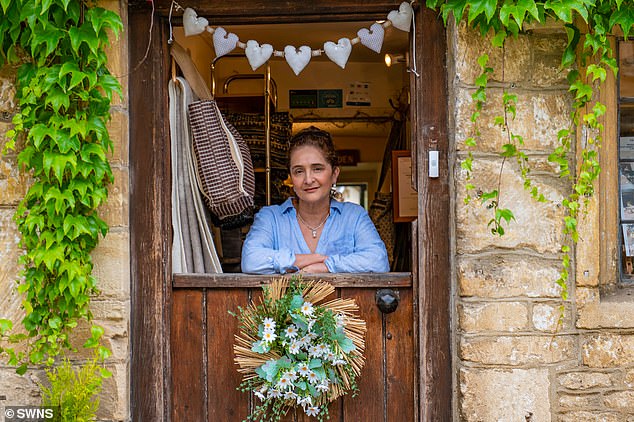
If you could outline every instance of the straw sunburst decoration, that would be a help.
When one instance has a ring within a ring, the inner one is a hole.
[[[263,288],[263,298],[245,308],[240,308],[236,316],[240,322],[239,333],[235,335],[234,360],[243,376],[243,380],[239,388],[243,391],[252,391],[261,401],[247,420],[277,420],[291,408],[300,406],[307,415],[323,420],[328,415],[328,404],[351,391],[355,394],[358,390],[356,380],[364,364],[365,335],[366,329],[365,321],[359,318],[357,305],[353,299],[329,298],[335,291],[333,286],[323,281],[306,281],[296,275],[288,279],[279,277]]]

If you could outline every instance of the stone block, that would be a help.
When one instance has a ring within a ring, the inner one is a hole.
[[[598,394],[567,394],[559,394],[558,399],[559,405],[562,410],[576,410],[581,409],[596,408],[600,406],[601,402],[601,395],[597,393]]]
[[[114,298],[129,299],[130,295],[130,266],[129,235],[127,231],[110,231],[105,238],[101,239],[99,244],[92,253],[92,256],[94,265],[93,274],[97,279],[97,286],[102,291],[101,298]]]
[[[604,399],[605,406],[609,408],[622,410],[629,411],[634,411],[634,391],[621,391],[605,394]]]
[[[569,111],[571,107],[569,95],[565,90],[542,93],[519,90],[509,90],[510,93],[517,95],[516,116],[514,120],[509,120],[509,126],[512,133],[523,137],[524,143],[521,149],[528,153],[546,152],[550,153],[558,144],[557,134],[562,129],[570,126]],[[477,139],[477,145],[474,149],[481,152],[496,152],[501,151],[501,146],[510,142],[509,133],[493,123],[496,116],[503,116],[504,110],[502,97],[503,91],[499,88],[487,89],[487,101],[476,123],[481,135]],[[475,127],[470,118],[474,110],[474,103],[471,97],[474,91],[470,89],[457,89],[455,95],[455,134],[456,148],[461,151],[466,149],[464,142],[467,137],[473,136]]]
[[[634,319],[630,316],[634,315],[634,302],[626,301],[608,301],[603,300],[588,304],[578,309],[578,316],[576,324],[578,328],[614,328],[629,329],[634,328]]]
[[[494,211],[481,204],[476,197],[467,205],[463,205],[465,176],[464,171],[460,168],[456,177],[458,181],[457,194],[456,225],[456,249],[458,253],[468,253],[489,252],[497,248],[509,250],[531,250],[541,254],[550,254],[553,258],[559,256],[559,252],[564,241],[562,230],[564,212],[563,207],[557,206],[563,198],[566,188],[561,180],[554,177],[533,177],[534,184],[545,197],[547,202],[537,203],[523,187],[523,183],[518,170],[514,163],[506,163],[502,169],[502,160],[479,157],[474,160],[473,167],[472,182],[478,189],[489,190],[498,189],[500,193],[499,207],[511,209],[515,218],[509,224],[503,223],[505,236],[492,235],[488,224],[494,215]]]
[[[538,364],[553,363],[576,359],[578,354],[575,338],[571,336],[513,336],[479,337],[463,337],[460,342],[459,353],[462,360],[489,365],[509,365],[514,366]]]
[[[108,358],[108,362],[119,363],[127,361],[130,353],[129,346],[129,336],[128,321],[119,320],[101,319],[95,318],[90,323],[84,320],[80,321],[70,336],[71,343],[77,350],[73,355],[73,359],[83,360],[90,359],[94,356],[94,349],[88,349],[83,347],[84,343],[91,337],[90,329],[93,324],[104,328],[104,334],[101,340],[101,344],[112,352],[111,356]],[[91,309],[95,306],[91,302]]]
[[[120,83],[124,97],[122,100],[116,93],[112,98],[112,105],[116,106],[123,105],[127,107],[128,81],[129,68],[128,63],[128,40],[124,29],[119,35],[117,39],[112,32],[108,33],[110,44],[105,50],[108,60],[108,69],[112,75],[118,79]],[[125,4],[115,0],[109,0],[105,1],[101,0],[100,6],[115,12],[121,17],[124,27],[127,28],[127,8],[121,6]]]
[[[24,197],[32,181],[28,174],[20,169],[17,163],[17,155],[2,155],[0,149],[0,205],[9,206],[16,206]]]
[[[549,391],[550,385],[547,369],[469,369],[463,368],[460,372],[460,389],[461,395],[460,404],[461,420],[468,421],[523,421],[527,420],[540,421],[547,421],[551,420]]]
[[[634,365],[634,335],[623,335],[604,333],[606,334],[596,334],[587,336],[582,342],[582,354],[583,364],[593,368],[613,368]]]
[[[526,304],[514,302],[494,302],[490,303],[466,303],[458,306],[459,324],[460,329],[466,332],[497,331],[520,331],[526,329],[528,324],[528,310]]]
[[[559,416],[557,420],[560,422],[623,422],[622,416],[616,413],[601,412],[599,411],[595,412],[585,411],[575,411],[573,412],[565,413]]]
[[[41,396],[38,384],[44,382],[46,376],[43,371],[33,368],[29,368],[23,377],[15,373],[15,367],[0,367],[0,395],[5,396],[5,400],[0,401],[0,415],[3,415],[2,421],[4,418],[4,410],[5,406],[38,406],[41,402]]]
[[[565,327],[570,325],[570,311],[564,307],[562,316],[561,304],[557,305],[545,304],[537,304],[533,306],[532,313],[532,318],[531,316],[533,327],[537,330],[543,332],[549,332],[553,333]]]
[[[108,158],[111,164],[112,165],[127,166],[129,161],[129,118],[127,110],[112,107],[111,110],[111,119],[107,125],[108,132],[113,143],[113,151],[108,153]]]
[[[599,372],[569,372],[558,376],[558,382],[561,386],[570,390],[586,390],[600,388],[612,387],[614,384],[614,380],[610,374]]]
[[[14,321],[14,327],[17,326],[24,316],[24,312],[21,308],[22,296],[18,294],[16,281],[19,280],[19,274],[23,267],[19,264],[18,260],[22,252],[19,246],[20,239],[20,235],[12,218],[14,213],[14,209],[0,208],[0,291],[4,293],[0,295],[0,318],[6,318]]]
[[[112,377],[105,380],[102,386],[102,390],[99,396],[100,400],[100,407],[96,415],[99,420],[118,421],[125,421],[130,420],[128,416],[130,403],[129,402],[129,367],[127,363],[119,364],[106,364],[107,369],[111,371]]]
[[[600,297],[599,289],[591,287],[587,288],[588,287],[581,287],[577,286],[575,289],[575,301],[578,307],[582,307],[590,304],[598,302]]]
[[[632,388],[634,388],[634,369],[631,369],[626,372],[624,381],[627,387]]]
[[[561,69],[561,58],[565,49],[567,44],[566,35],[563,33],[531,37],[532,44],[533,64],[530,74],[530,80],[533,86],[541,88],[568,86],[566,77],[570,69]]]
[[[531,59],[529,38],[525,35],[521,35],[516,38],[509,37],[505,43],[504,48],[491,47],[491,35],[482,38],[476,30],[469,28],[463,20],[455,29],[455,35],[453,36],[452,51],[455,64],[456,77],[461,83],[472,85],[481,72],[477,59],[484,53],[488,53],[489,59],[487,66],[493,68],[493,73],[490,78],[491,81],[506,82],[520,82],[527,79],[527,73],[530,66]]]
[[[127,168],[120,168],[114,167],[112,170],[114,178],[114,183],[108,186],[108,197],[106,202],[98,209],[100,215],[111,229],[117,227],[128,227],[129,211],[128,206],[129,202],[129,173]]]
[[[0,72],[0,112],[4,120],[15,113],[17,106],[15,96],[16,92],[15,83],[15,73],[13,68],[9,66],[4,66],[2,72]]]
[[[459,292],[460,296],[476,296],[486,298],[506,298],[510,297],[555,298],[560,297],[561,289],[555,282],[559,277],[560,261],[528,255],[499,254],[491,256],[458,256],[457,273]]]

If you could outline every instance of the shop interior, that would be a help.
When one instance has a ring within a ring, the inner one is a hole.
[[[211,34],[206,31],[196,35],[186,36],[182,27],[173,27],[173,40],[187,51],[222,112],[244,138],[250,148],[256,180],[255,208],[283,202],[292,192],[287,182],[285,147],[293,134],[311,125],[330,132],[338,151],[341,169],[337,187],[346,201],[356,202],[369,210],[377,194],[388,198],[392,191],[392,149],[403,151],[411,149],[407,127],[409,88],[408,58],[409,33],[387,26],[379,54],[362,44],[354,44],[344,69],[325,56],[313,56],[306,67],[297,76],[284,58],[274,56],[254,71],[240,47],[217,58]],[[222,25],[226,32],[236,34],[241,42],[254,39],[261,45],[268,43],[276,50],[283,51],[286,45],[308,46],[313,50],[320,50],[326,40],[335,42],[343,37],[353,39],[361,28],[369,28],[374,22],[324,22],[318,23],[252,25]],[[214,241],[224,272],[240,272],[240,245],[249,227],[245,226],[237,229],[214,229]],[[411,271],[411,224],[407,222],[394,223],[394,239],[386,241],[392,260],[392,271]],[[266,153],[264,146],[265,120],[269,122],[271,142],[269,161],[270,175],[268,183],[265,175]],[[271,95],[265,96],[267,72],[270,76]],[[395,122],[403,129],[395,140]],[[382,167],[385,173],[383,183],[379,186]]]

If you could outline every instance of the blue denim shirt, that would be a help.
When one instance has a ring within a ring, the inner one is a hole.
[[[320,237],[315,252],[327,256],[325,264],[331,273],[379,272],[389,272],[389,266],[386,248],[368,214],[362,207],[356,204],[331,200],[331,210]],[[244,242],[242,253],[242,271],[246,273],[267,274],[284,273],[295,270],[295,254],[307,254],[311,253],[303,237],[292,201],[288,199],[283,204],[264,207],[256,214],[254,222]]]

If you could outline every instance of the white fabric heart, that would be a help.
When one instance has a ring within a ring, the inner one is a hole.
[[[258,42],[254,40],[249,40],[246,45],[245,52],[249,63],[254,71],[263,64],[267,62],[273,53],[273,49],[272,45],[268,44],[263,44],[261,47]]]
[[[186,8],[183,14],[183,23],[185,35],[188,36],[196,35],[201,33],[205,30],[208,25],[208,20],[203,17],[197,17],[197,13],[191,8]]]
[[[384,38],[384,29],[382,25],[378,23],[374,23],[369,30],[367,28],[363,28],[358,31],[357,34],[360,40],[361,44],[376,52],[380,54]]]
[[[299,53],[296,47],[289,45],[287,45],[284,50],[284,55],[287,62],[296,75],[297,75],[307,66],[311,59],[311,48],[307,46],[303,46],[299,47]]]
[[[352,47],[350,40],[347,38],[341,38],[336,45],[334,42],[329,41],[324,44],[324,50],[326,54],[331,60],[342,68],[345,68],[345,66],[351,53]]]
[[[399,10],[393,10],[388,14],[387,18],[392,22],[393,26],[402,31],[409,32],[412,21],[413,10],[411,6],[408,2],[402,2],[399,7]]]
[[[227,34],[226,30],[221,27],[215,29],[213,36],[213,42],[216,55],[218,57],[222,56],[232,51],[236,46],[238,41],[238,37],[236,34],[232,33]]]

